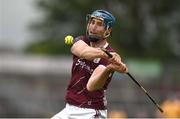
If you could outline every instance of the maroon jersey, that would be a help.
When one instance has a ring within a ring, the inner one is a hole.
[[[71,79],[68,86],[67,91],[66,98],[66,102],[72,105],[78,106],[84,108],[101,109],[99,110],[106,109],[107,100],[106,102],[105,92],[110,81],[111,81],[112,75],[113,74],[110,74],[103,88],[103,89],[95,91],[89,92],[86,88],[87,83],[89,79],[96,67],[100,65],[104,65],[104,66],[108,65],[108,61],[102,58],[97,58],[91,61],[77,57],[78,56],[73,55],[73,59],[72,70]],[[78,37],[85,42],[89,45],[90,45],[90,43],[86,36],[84,36]],[[109,51],[113,51],[113,50],[107,43],[107,45],[105,48]]]

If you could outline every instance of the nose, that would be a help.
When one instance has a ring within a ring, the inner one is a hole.
[[[96,24],[92,24],[91,28],[93,29],[91,30],[96,30],[97,29],[97,25]]]

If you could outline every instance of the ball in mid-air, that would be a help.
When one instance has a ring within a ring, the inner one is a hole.
[[[69,35],[65,37],[65,44],[70,45],[74,44],[73,43],[73,39],[75,39],[71,36]]]

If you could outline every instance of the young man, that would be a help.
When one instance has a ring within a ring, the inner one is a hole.
[[[126,73],[128,70],[125,64],[121,62],[120,56],[112,49],[108,43],[107,39],[110,35],[112,31],[112,27],[115,22],[114,16],[108,12],[104,10],[96,10],[91,14],[86,17],[88,21],[86,35],[75,38],[75,43],[71,46],[71,51],[73,55],[72,75],[67,89],[66,100],[66,107],[59,113],[52,117],[52,119],[82,119],[103,118],[107,118],[107,112],[106,107],[107,103],[105,95],[106,90],[108,85],[111,80],[113,72],[116,71],[122,73]],[[113,57],[109,58],[107,54],[102,51],[101,48],[105,48],[107,50],[111,53]]]

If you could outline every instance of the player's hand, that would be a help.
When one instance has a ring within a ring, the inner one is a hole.
[[[118,65],[119,64],[121,64],[121,59],[120,55],[115,52],[111,53],[112,57],[110,58],[109,59],[110,62]]]
[[[116,71],[122,73],[127,73],[128,71],[128,69],[126,65],[121,61],[121,57],[116,53],[110,53],[112,54],[112,58],[109,59],[110,63],[111,62],[107,67],[111,70]]]
[[[123,63],[120,64],[122,65],[118,65],[116,64],[112,63],[108,65],[107,68],[112,71],[116,71],[122,73],[127,73],[128,71],[128,70],[127,66]]]

